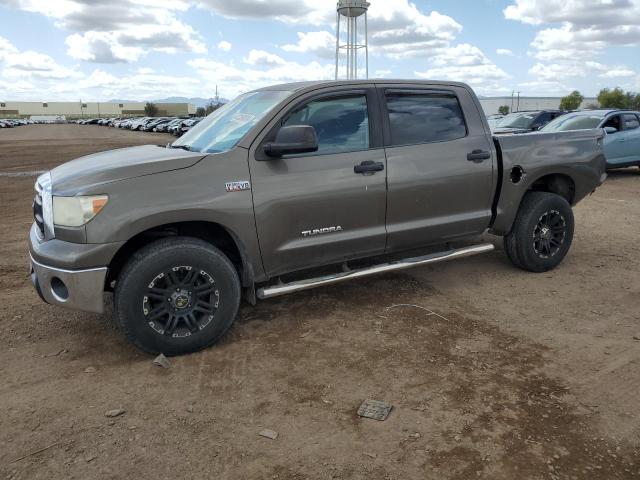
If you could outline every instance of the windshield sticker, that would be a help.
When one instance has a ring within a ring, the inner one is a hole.
[[[250,182],[245,180],[240,180],[242,181],[235,181],[227,182],[225,183],[225,187],[227,192],[235,192],[239,191],[248,190],[250,189]]]

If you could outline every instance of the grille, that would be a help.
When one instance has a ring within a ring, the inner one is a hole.
[[[39,231],[41,238],[44,238],[45,234],[45,229],[43,211],[42,197],[41,192],[41,186],[37,182],[35,188],[36,192],[33,203],[33,211],[34,219]]]

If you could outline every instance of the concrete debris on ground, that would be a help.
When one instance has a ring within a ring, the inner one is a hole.
[[[153,364],[167,369],[170,368],[171,365],[168,359],[164,354],[160,353],[153,361]]]
[[[262,429],[258,434],[263,437],[273,440],[277,439],[278,435],[279,434],[275,431],[268,429]]]
[[[122,415],[127,412],[123,409],[120,408],[111,410],[105,412],[105,416],[111,418],[117,417]]]
[[[364,401],[358,409],[357,413],[359,416],[374,419],[379,421],[383,421],[386,419],[393,408],[393,405],[383,401],[369,399]]]

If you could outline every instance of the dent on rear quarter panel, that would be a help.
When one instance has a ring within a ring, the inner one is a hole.
[[[535,181],[545,176],[553,174],[562,174],[571,178],[575,185],[575,193],[574,204],[582,199],[600,184],[600,179],[606,168],[605,159],[601,144],[596,141],[604,135],[601,129],[552,133],[535,133],[498,137],[502,152],[503,174],[500,196],[496,210],[496,217],[491,229],[492,234],[503,235],[510,231],[522,199]],[[524,174],[519,183],[513,183],[510,175],[512,168],[518,166],[522,167]]]

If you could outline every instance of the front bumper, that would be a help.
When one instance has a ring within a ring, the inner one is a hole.
[[[107,267],[78,270],[68,270],[44,265],[31,258],[31,279],[35,289],[43,300],[49,304],[62,306],[68,308],[98,313],[104,313],[104,290]]]

